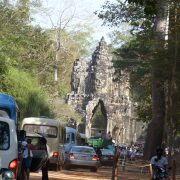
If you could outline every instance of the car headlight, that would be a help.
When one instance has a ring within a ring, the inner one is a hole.
[[[2,172],[2,180],[13,180],[15,176],[14,172],[8,169],[3,169]]]

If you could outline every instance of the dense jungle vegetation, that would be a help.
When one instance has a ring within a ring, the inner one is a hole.
[[[21,118],[31,116],[46,116],[51,117],[58,116],[64,119],[71,117],[78,119],[80,117],[73,109],[63,102],[63,98],[70,90],[71,71],[74,60],[80,57],[87,55],[91,39],[91,30],[88,26],[76,25],[74,27],[71,31],[67,31],[66,27],[60,28],[62,27],[47,29],[43,29],[39,26],[31,25],[33,24],[32,13],[31,9],[36,8],[37,11],[40,6],[41,8],[41,1],[21,0],[15,2],[17,3],[9,3],[13,1],[1,0],[0,3],[0,76],[0,91],[14,96],[21,112]],[[56,65],[58,69],[58,80],[54,81],[54,66]],[[62,101],[61,103],[54,104],[54,101],[57,96],[61,97]],[[59,49],[56,51],[54,45],[61,44]],[[53,110],[56,105],[57,113]]]

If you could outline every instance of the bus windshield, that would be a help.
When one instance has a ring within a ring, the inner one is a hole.
[[[57,127],[53,126],[43,125],[27,124],[25,124],[23,128],[24,130],[30,133],[37,133],[45,137],[52,138],[56,138],[57,136]]]
[[[10,117],[6,110],[1,110],[0,108],[0,117],[10,118]]]
[[[5,150],[9,149],[10,141],[10,134],[9,127],[8,123],[4,122],[1,121],[0,124],[0,150]]]

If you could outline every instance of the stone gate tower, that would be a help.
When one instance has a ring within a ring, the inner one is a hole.
[[[92,118],[95,112],[96,107],[101,103],[102,111],[107,123],[107,127],[106,131],[112,132],[113,139],[114,139],[119,143],[127,143],[132,141],[136,141],[138,134],[137,127],[137,123],[133,119],[132,110],[133,106],[129,98],[130,97],[129,86],[129,75],[123,71],[121,72],[122,76],[119,82],[115,81],[114,70],[111,57],[108,52],[107,42],[102,38],[92,56],[92,60],[89,62],[84,59],[79,59],[75,61],[73,69],[72,78],[72,91],[68,97],[68,103],[72,105],[80,112],[84,114],[85,122],[85,135],[90,138],[91,134]]]

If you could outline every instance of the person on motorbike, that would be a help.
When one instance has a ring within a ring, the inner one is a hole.
[[[154,177],[159,176],[157,173],[161,170],[163,170],[163,171],[166,175],[163,176],[166,176],[167,174],[167,170],[166,172],[167,169],[168,161],[166,157],[164,156],[163,155],[163,149],[161,148],[157,148],[156,151],[156,155],[152,157],[150,163],[152,167],[152,179],[159,179]]]

